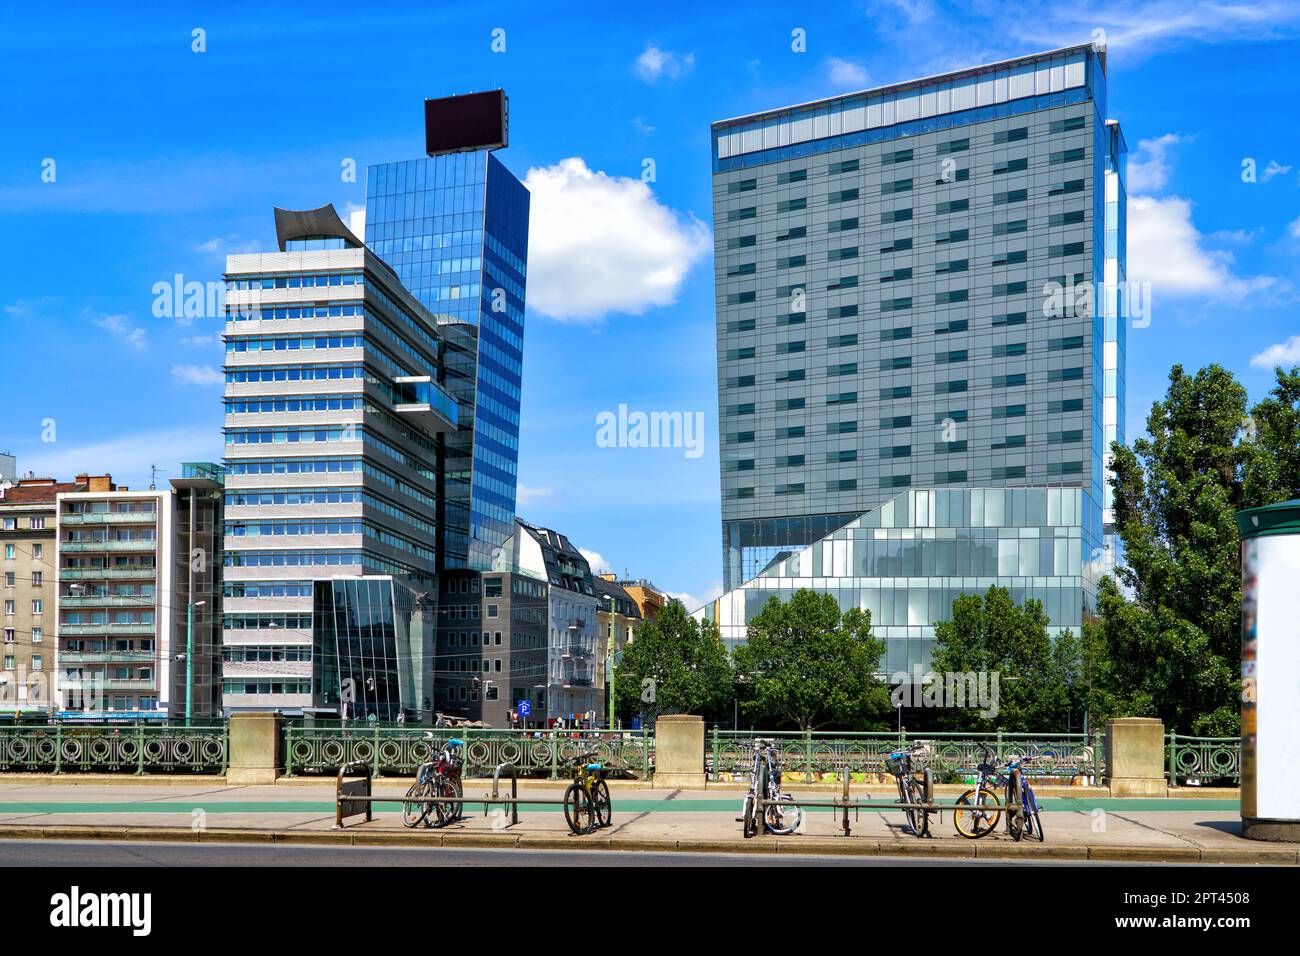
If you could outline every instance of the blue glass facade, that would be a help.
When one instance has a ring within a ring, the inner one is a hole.
[[[460,404],[459,430],[442,440],[440,507],[440,561],[442,568],[490,568],[493,554],[513,531],[517,468],[529,205],[528,192],[488,149],[371,166],[367,177],[366,244],[395,270],[409,291],[436,316],[444,342],[439,381]]]

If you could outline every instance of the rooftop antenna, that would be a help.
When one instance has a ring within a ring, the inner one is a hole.
[[[151,477],[150,490],[156,490],[157,465],[151,465]]]

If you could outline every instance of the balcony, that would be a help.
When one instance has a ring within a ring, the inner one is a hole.
[[[103,569],[61,568],[58,576],[62,580],[153,580],[156,576],[156,568],[125,568]]]
[[[105,623],[76,624],[60,623],[58,627],[58,632],[61,637],[88,635],[102,635],[155,636],[156,624],[147,623]]]
[[[95,674],[85,674],[79,678],[68,675],[60,676],[57,688],[62,691],[89,690],[144,691],[152,691],[156,689],[156,682],[151,678],[105,678]]]
[[[61,650],[58,654],[58,661],[61,666],[67,664],[146,664],[154,662],[156,658],[154,651],[67,651]]]
[[[158,519],[155,512],[103,512],[73,513],[60,514],[59,520],[60,524],[69,525],[139,524],[154,525]]]
[[[65,607],[129,607],[136,608],[156,606],[156,597],[151,595],[122,596],[112,595],[65,595],[60,597],[60,606]]]
[[[455,432],[458,427],[458,407],[456,401],[428,376],[405,376],[392,379],[398,392],[393,409],[400,415],[410,418],[427,432]]]
[[[134,551],[152,552],[156,550],[157,544],[157,539],[143,539],[139,540],[70,541],[63,541],[59,543],[60,550],[70,552]]]

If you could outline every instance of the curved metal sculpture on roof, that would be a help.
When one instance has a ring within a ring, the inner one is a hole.
[[[294,240],[329,238],[341,238],[349,247],[358,248],[364,246],[361,241],[340,218],[331,203],[313,210],[291,210],[274,207],[274,213],[277,238],[280,251],[285,251],[287,241]]]

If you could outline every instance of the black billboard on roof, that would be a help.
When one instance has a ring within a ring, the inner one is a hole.
[[[427,155],[471,150],[500,148],[507,145],[508,133],[508,100],[503,90],[498,90],[425,100],[426,150]]]

